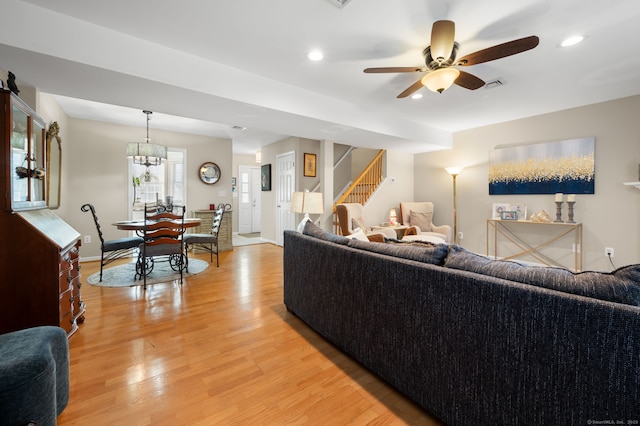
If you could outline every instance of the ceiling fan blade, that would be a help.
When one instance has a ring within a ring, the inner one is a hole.
[[[471,90],[475,90],[485,85],[485,82],[481,79],[469,73],[460,70],[460,74],[454,83],[460,86]]]
[[[468,66],[486,62],[502,58],[513,55],[535,48],[539,43],[539,38],[536,36],[530,36],[494,46],[472,53],[461,58],[457,61],[457,65],[464,66]]]
[[[419,90],[420,88],[424,87],[420,79],[417,82],[413,84],[404,91],[397,96],[397,98],[404,98],[411,95],[415,92]]]
[[[432,57],[436,60],[442,57],[441,61],[448,59],[451,55],[454,44],[455,32],[455,24],[453,21],[445,20],[435,21],[432,27],[430,49]]]
[[[380,68],[368,68],[364,69],[364,73],[393,73],[414,72],[420,72],[425,71],[425,68],[413,67],[384,67]]]

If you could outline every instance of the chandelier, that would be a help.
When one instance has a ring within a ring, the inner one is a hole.
[[[163,159],[167,159],[167,148],[164,146],[150,143],[149,130],[149,123],[152,112],[147,110],[143,110],[143,113],[147,115],[147,132],[146,141],[143,143],[137,142],[129,143],[127,146],[127,157],[132,157],[134,165],[135,164],[143,165],[147,167],[160,165]]]

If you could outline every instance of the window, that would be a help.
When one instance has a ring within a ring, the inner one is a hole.
[[[173,205],[187,205],[187,195],[185,171],[186,167],[186,150],[172,148],[168,148],[167,157],[160,166],[152,166],[148,168],[142,165],[133,164],[132,158],[128,158],[130,187],[129,194],[130,218],[135,219],[142,218],[145,203],[151,203],[159,201],[165,203],[167,195],[173,197]]]

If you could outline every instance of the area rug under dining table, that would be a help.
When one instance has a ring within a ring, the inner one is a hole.
[[[135,280],[135,262],[128,263],[103,269],[103,278],[100,283],[100,272],[93,273],[87,279],[87,283],[92,285],[104,287],[118,287],[143,286],[143,279]],[[157,262],[147,277],[147,285],[157,283],[170,282],[181,279],[179,272],[172,270],[168,262]],[[200,273],[206,270],[209,266],[209,262],[198,259],[189,259],[189,272],[184,272],[183,277],[186,277]]]

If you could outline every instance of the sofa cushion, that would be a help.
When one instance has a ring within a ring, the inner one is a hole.
[[[351,239],[356,239],[362,241],[369,241],[369,240],[365,234],[365,233],[361,228],[357,228],[352,231],[354,232],[348,236],[346,236],[346,238]]]
[[[307,221],[303,230],[303,234],[323,240],[332,242],[344,245],[347,245],[349,239],[343,236],[337,235],[326,231],[316,225],[312,221]]]
[[[612,272],[604,272],[588,271],[575,273],[564,268],[525,265],[511,261],[495,260],[476,254],[456,245],[452,245],[444,264],[445,267],[469,271],[564,292],[624,304],[640,306],[640,265],[631,265],[619,268]]]
[[[401,258],[437,265],[443,265],[445,259],[448,251],[448,246],[445,244],[435,244],[427,242],[418,241],[414,242],[405,242],[397,240],[386,240],[386,244],[382,244],[373,242],[367,242],[356,240],[349,240],[348,246],[355,248],[386,255]]]
[[[411,209],[409,220],[411,226],[415,226],[419,227],[422,232],[430,232],[432,229],[432,218],[433,212],[426,213],[416,212]]]

